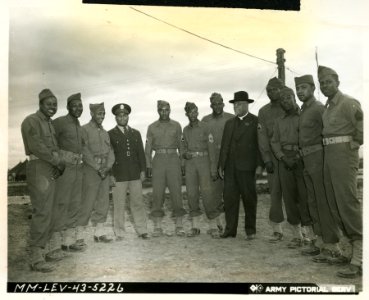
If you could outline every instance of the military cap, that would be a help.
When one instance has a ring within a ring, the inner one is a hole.
[[[284,87],[280,90],[280,95],[285,95],[290,94],[295,95],[294,92],[294,90],[286,86]]]
[[[43,89],[39,94],[39,101],[41,101],[47,98],[54,97],[56,99],[55,95],[50,91],[52,90],[47,89]]]
[[[318,69],[318,78],[319,80],[323,77],[327,75],[334,75],[338,77],[338,74],[332,69],[328,67],[323,66],[319,66]]]
[[[233,103],[241,101],[245,101],[249,103],[255,102],[254,101],[254,100],[249,98],[248,93],[245,91],[239,91],[234,93],[234,99],[228,101],[231,103]]]
[[[104,106],[104,102],[97,104],[90,104],[89,107],[91,112],[96,113],[99,111],[104,110],[105,110]]]
[[[300,84],[305,83],[310,84],[315,86],[314,80],[312,75],[304,75],[300,77],[296,77],[294,78],[295,84],[296,86]]]
[[[159,109],[165,106],[169,106],[170,108],[170,104],[166,101],[162,100],[158,100],[157,103],[157,108]]]
[[[67,103],[68,105],[71,101],[75,100],[79,100],[82,101],[81,97],[81,93],[78,93],[74,94],[68,97],[67,99]]]
[[[221,95],[221,94],[214,92],[213,92],[210,97],[210,101],[212,102],[213,100],[220,99],[223,101],[223,99]]]
[[[122,112],[128,114],[132,113],[131,112],[131,108],[128,104],[120,103],[121,104],[117,104],[112,107],[112,112],[115,116],[116,115]]]
[[[267,87],[279,88],[280,89],[284,87],[284,85],[282,81],[276,77],[271,78],[268,82]]]
[[[194,109],[197,109],[197,107],[195,103],[191,102],[186,102],[185,106],[184,110],[185,108],[186,113],[188,113]]]

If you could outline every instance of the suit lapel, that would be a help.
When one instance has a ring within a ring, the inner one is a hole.
[[[236,124],[235,126],[236,130],[235,128],[234,138],[237,140],[239,140],[245,132],[247,132],[254,122],[250,114],[250,112],[243,120],[239,122],[238,127]],[[235,118],[235,122],[238,122],[237,118],[236,120]]]

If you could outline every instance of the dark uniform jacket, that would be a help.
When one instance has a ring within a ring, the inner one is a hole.
[[[115,161],[112,168],[113,175],[117,182],[137,180],[140,179],[140,172],[144,172],[146,169],[145,155],[141,136],[140,132],[134,129],[127,126],[127,131],[124,133],[116,126],[108,132],[110,137],[110,141],[115,155]]]
[[[224,170],[233,159],[236,170],[237,169],[243,171],[255,171],[256,167],[262,164],[261,155],[258,148],[258,139],[257,135],[258,119],[255,115],[249,113],[243,118],[242,122],[237,116],[228,120],[225,125],[223,134],[219,161],[218,165]]]

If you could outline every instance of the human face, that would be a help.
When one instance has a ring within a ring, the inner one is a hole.
[[[339,82],[334,76],[330,75],[326,75],[319,79],[320,87],[321,90],[324,95],[330,99],[334,97],[334,95],[338,92]]]
[[[284,111],[288,112],[294,109],[295,107],[295,100],[294,95],[290,93],[286,93],[281,95],[281,103],[280,101],[281,106]]]
[[[296,86],[296,92],[298,97],[301,102],[306,102],[313,97],[315,88],[313,85],[306,83],[301,83]]]
[[[190,122],[191,123],[195,123],[197,121],[198,115],[198,110],[197,108],[193,108],[190,112],[186,113],[187,116]]]
[[[129,120],[129,116],[128,114],[124,112],[121,112],[117,114],[115,118],[118,125],[121,126],[125,126],[127,125]]]
[[[168,106],[162,106],[162,107],[158,109],[158,113],[159,113],[160,120],[164,121],[168,121],[169,120],[170,112],[170,107]]]
[[[266,88],[267,94],[268,96],[271,101],[272,102],[279,101],[280,97],[280,89],[275,87],[268,87]]]
[[[99,110],[96,112],[91,112],[92,119],[96,124],[101,125],[105,117],[105,110]]]
[[[248,111],[248,102],[246,101],[236,101],[238,102],[234,102],[234,111],[236,115],[236,116],[241,117],[245,115]]]
[[[79,118],[81,115],[83,111],[83,106],[81,100],[73,100],[68,103],[67,108],[69,112],[70,115],[76,118]]]
[[[213,111],[213,115],[218,116],[222,114],[223,112],[224,105],[223,100],[219,98],[214,98],[216,99],[211,100],[211,104],[210,107],[211,107]]]
[[[53,116],[57,111],[57,99],[54,97],[50,97],[43,99],[39,104],[39,108],[42,113],[47,117],[49,118]]]

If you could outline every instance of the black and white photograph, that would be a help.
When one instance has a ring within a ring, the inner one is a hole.
[[[364,236],[364,117],[368,92],[367,45],[369,4],[364,0],[301,0],[299,9],[163,6],[129,4],[84,3],[89,1],[13,0],[4,4],[6,29],[1,31],[5,49],[2,111],[3,196],[2,257],[1,276],[6,293],[133,293],[282,294],[342,294],[364,296],[368,287],[364,273],[368,251]]]

